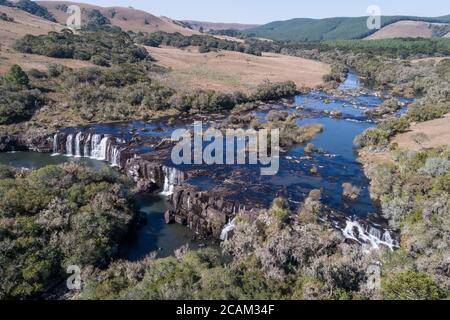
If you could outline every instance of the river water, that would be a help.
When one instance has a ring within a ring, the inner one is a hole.
[[[323,201],[329,206],[343,212],[349,217],[364,217],[379,210],[370,199],[367,180],[358,161],[353,143],[354,138],[368,128],[376,124],[365,116],[364,111],[382,104],[384,100],[372,94],[349,94],[338,97],[330,96],[322,92],[312,92],[308,94],[296,96],[294,106],[284,106],[280,110],[297,113],[301,116],[297,122],[300,125],[319,123],[324,126],[324,131],[310,142],[323,151],[309,159],[305,153],[303,145],[292,148],[281,159],[280,172],[274,177],[260,177],[248,182],[249,187],[253,182],[259,186],[263,185],[267,193],[257,195],[269,204],[275,195],[282,194],[293,204],[300,204],[312,189],[322,189]],[[165,196],[152,194],[141,194],[136,199],[138,210],[142,212],[147,221],[125,242],[121,249],[122,257],[132,260],[138,260],[154,250],[161,256],[172,255],[174,250],[188,243],[192,249],[202,245],[193,240],[194,236],[192,231],[180,225],[165,225],[164,214],[167,205]],[[167,137],[176,127],[162,123],[150,124],[138,120],[126,123],[114,124],[102,124],[70,129],[75,133],[81,130],[89,130],[96,133],[113,135],[127,141],[138,136],[144,139],[148,137]],[[96,169],[109,167],[105,162],[88,158],[74,157],[26,152],[0,154],[0,164],[36,169],[48,165],[55,165],[71,161],[85,164]],[[342,197],[342,185],[346,181],[361,188],[362,192],[357,201],[349,202]],[[224,182],[223,178],[216,180],[206,176],[194,178],[189,182],[203,189],[210,189]],[[349,74],[347,81],[339,88],[345,93],[361,88],[359,82],[355,74]],[[135,143],[135,152],[139,153],[152,152],[152,145]],[[262,121],[268,116],[269,110],[254,112]],[[335,118],[330,116],[329,111],[339,112],[342,116]],[[211,170],[231,170],[228,168],[211,168]],[[312,172],[313,167],[318,173]]]

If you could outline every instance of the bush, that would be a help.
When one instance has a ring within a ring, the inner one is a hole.
[[[28,85],[29,81],[29,79],[27,75],[22,69],[19,65],[15,64],[13,65],[12,65],[8,73],[6,74],[5,79],[8,83],[15,85],[24,85],[24,86]]]
[[[0,284],[0,299],[23,299],[38,296],[56,284],[66,280],[66,266],[77,265],[81,267],[96,266],[104,266],[116,255],[118,242],[124,237],[133,218],[133,213],[130,209],[124,186],[117,177],[102,171],[98,172],[73,164],[60,166],[49,166],[29,173],[13,176],[10,169],[0,168],[1,175],[0,184],[0,270],[2,277]]]
[[[94,63],[104,66],[115,64],[135,63],[143,61],[151,62],[151,58],[145,49],[140,47],[136,46],[128,34],[124,32],[106,29],[99,29],[92,31],[85,30],[78,34],[74,34],[70,32],[51,32],[47,35],[41,35],[37,36],[31,35],[27,35],[23,38],[16,41],[14,48],[20,52],[37,54],[57,58],[69,58],[83,60],[90,60]]]
[[[44,100],[42,99],[41,94],[38,90],[30,90],[21,86],[19,87],[16,86],[0,85],[0,124],[7,124],[18,123],[29,119],[34,114],[35,110],[41,106]]]
[[[426,274],[412,271],[405,271],[383,279],[382,284],[383,297],[388,300],[437,300],[446,298],[448,294],[429,278]]]
[[[253,100],[266,101],[273,101],[285,98],[294,96],[297,92],[297,88],[295,83],[291,81],[284,82],[278,83],[272,83],[267,81],[263,84],[258,86],[255,93],[253,95]]]

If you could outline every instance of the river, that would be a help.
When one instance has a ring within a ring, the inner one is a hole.
[[[340,88],[345,94],[336,97],[317,91],[295,97],[295,103],[290,106],[278,106],[277,110],[300,114],[298,125],[321,123],[325,130],[310,142],[323,151],[310,158],[304,151],[304,145],[291,148],[281,159],[280,172],[274,177],[258,177],[249,169],[246,192],[251,193],[252,184],[264,192],[254,193],[268,204],[277,194],[286,197],[293,205],[301,203],[312,189],[322,189],[323,200],[326,205],[345,213],[349,219],[344,235],[350,238],[357,238],[353,232],[362,232],[353,228],[352,222],[355,217],[364,219],[371,214],[377,214],[380,210],[370,199],[367,180],[361,166],[357,161],[356,151],[353,144],[354,138],[368,128],[375,126],[374,122],[367,118],[364,112],[383,103],[383,99],[371,94],[356,94],[354,90],[358,90],[360,85],[356,75],[350,73],[348,79]],[[175,224],[169,225],[165,224],[164,215],[167,201],[165,196],[156,194],[142,194],[137,197],[138,210],[146,217],[146,222],[128,239],[121,249],[121,256],[130,260],[138,260],[150,252],[157,251],[161,257],[173,254],[174,250],[185,244],[189,244],[192,249],[204,244],[194,241],[194,233],[187,228]],[[104,124],[68,129],[75,140],[77,132],[89,130],[89,138],[93,140],[92,133],[109,134],[119,138],[121,142],[136,139],[133,152],[140,153],[152,152],[153,145],[144,142],[146,138],[167,137],[179,126],[171,126],[164,123],[152,124],[138,121],[116,124]],[[0,154],[0,163],[20,167],[36,169],[46,165],[75,161],[97,169],[110,168],[105,162],[89,158],[22,152]],[[201,188],[210,189],[225,182],[223,178],[231,169],[227,167],[211,167],[207,170],[224,172],[218,180],[207,176],[193,177],[189,182]],[[362,188],[361,196],[355,201],[350,202],[342,196],[342,185],[345,181]],[[377,230],[364,230],[372,237],[369,241],[373,245],[391,240]],[[270,110],[257,110],[254,114],[263,121]],[[101,138],[97,137],[98,143],[90,152],[97,148],[101,148]],[[81,153],[75,149],[72,141],[71,154]],[[339,112],[339,117],[330,116],[330,111]],[[407,99],[401,101],[408,103]],[[313,167],[317,172],[312,171]]]

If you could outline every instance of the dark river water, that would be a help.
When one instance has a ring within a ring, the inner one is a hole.
[[[294,105],[280,109],[302,115],[297,122],[300,125],[319,123],[324,126],[324,131],[309,142],[322,151],[311,158],[306,158],[303,145],[292,148],[281,158],[280,171],[275,177],[258,177],[255,183],[264,185],[270,193],[275,194],[281,190],[291,203],[300,203],[312,189],[322,189],[323,199],[327,205],[344,212],[350,217],[363,217],[379,211],[369,198],[368,182],[357,159],[356,151],[353,144],[354,138],[368,128],[375,126],[375,123],[367,118],[364,112],[383,103],[383,99],[373,95],[363,94],[357,95],[351,94],[340,97],[330,96],[322,92],[312,92],[306,95],[296,96]],[[192,231],[180,225],[165,225],[164,212],[166,208],[166,199],[163,195],[149,194],[140,194],[137,199],[138,209],[146,216],[146,221],[122,247],[121,252],[123,257],[132,260],[138,260],[153,251],[158,251],[160,256],[172,255],[174,250],[188,243],[192,249],[200,245],[192,240],[194,235]],[[48,165],[55,165],[69,161],[73,161],[85,164],[96,169],[110,167],[104,162],[87,158],[78,158],[26,152],[0,154],[0,164],[36,169]],[[133,121],[128,123],[91,125],[88,129],[101,134],[111,134],[124,140],[133,139],[137,134],[141,137],[161,137],[170,136],[171,131],[178,128],[164,124],[150,124],[139,121]],[[363,189],[360,198],[356,201],[349,203],[342,196],[342,182],[349,182]],[[205,176],[192,178],[189,182],[203,189],[210,189],[218,184],[225,183]],[[350,73],[347,81],[339,88],[344,92],[358,89],[360,85],[357,77]],[[138,143],[135,152],[151,152],[153,147]],[[254,114],[262,120],[266,118],[269,111],[258,111]],[[329,115],[329,111],[337,111],[342,115],[338,118],[334,118]],[[272,194],[262,194],[270,204]],[[312,168],[317,169],[319,173],[311,173]],[[86,126],[69,130],[86,129]],[[401,98],[404,103],[411,102]]]

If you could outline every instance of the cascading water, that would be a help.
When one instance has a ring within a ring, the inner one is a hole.
[[[57,132],[54,136],[53,143],[53,155],[59,155],[59,136]]]
[[[113,146],[112,148],[111,157],[110,162],[111,160],[111,165],[114,167],[120,167],[120,159],[121,151],[119,147],[117,146]]]
[[[86,157],[90,157],[91,155],[91,141],[92,135],[89,133],[86,138],[84,146],[84,150],[83,155]]]
[[[101,153],[100,144],[102,139],[102,135],[98,134],[93,134],[91,140],[91,150],[90,157],[94,159],[96,159],[100,158],[100,151]]]
[[[161,195],[169,196],[173,194],[174,189],[176,185],[180,185],[183,182],[184,178],[184,172],[180,171],[175,168],[171,168],[163,166],[163,170],[165,177],[163,191],[162,190]]]
[[[344,236],[348,239],[350,239],[362,244],[370,245],[371,249],[378,249],[382,246],[386,246],[392,251],[398,247],[398,243],[393,239],[390,233],[386,230],[383,232],[381,229],[375,228],[369,225],[365,227],[360,223],[356,221],[348,220],[345,227],[342,231]]]
[[[80,132],[66,135],[66,148],[65,155],[71,157],[75,157],[79,158],[84,157],[89,157],[93,159],[109,162],[113,167],[121,167],[121,154],[126,148],[120,145],[123,142],[110,136],[105,136],[101,134],[83,133],[81,130]],[[57,155],[60,150],[59,144],[61,139],[60,134],[55,134],[53,138],[53,149],[54,155]]]
[[[73,136],[74,135],[70,134],[67,136],[66,143],[66,155],[69,156],[73,156]]]
[[[105,137],[101,140],[99,149],[100,151],[99,155],[97,159],[100,160],[107,160],[107,154],[109,142],[110,138],[109,137]]]
[[[82,133],[83,132],[78,132],[75,137],[75,157],[79,157],[78,158],[82,157],[81,147]]]
[[[222,229],[220,237],[220,240],[224,241],[228,240],[229,234],[231,232],[235,229],[236,225],[235,224],[235,219],[232,219],[228,224],[227,223],[223,229]]]

